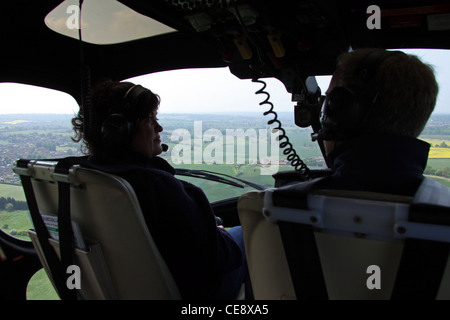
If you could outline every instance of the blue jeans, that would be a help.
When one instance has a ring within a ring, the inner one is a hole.
[[[236,226],[227,230],[228,232],[238,245],[240,247],[243,257],[243,264],[238,268],[234,270],[223,276],[222,280],[222,284],[217,295],[219,299],[236,299],[243,283],[245,286],[245,296],[246,300],[253,300],[253,295],[247,264],[243,237],[242,230],[240,226]]]

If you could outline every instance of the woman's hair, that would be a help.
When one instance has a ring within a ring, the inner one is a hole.
[[[375,84],[378,96],[375,104],[371,106],[370,114],[364,127],[365,133],[384,133],[415,137],[419,136],[426,124],[435,106],[439,88],[435,78],[433,68],[429,65],[422,62],[417,56],[404,53],[400,51],[396,52],[383,61],[376,71]],[[360,78],[354,76],[355,69],[364,58],[376,51],[385,51],[382,49],[360,49],[344,54],[339,57],[337,66],[340,71],[339,86],[346,85],[365,85],[357,82]]]
[[[91,97],[90,123],[85,123],[84,109],[82,104],[77,115],[72,120],[74,134],[73,141],[78,142],[82,141],[82,152],[89,155],[93,155],[103,150],[102,129],[105,119],[113,113],[124,113],[128,117],[132,117],[132,119],[127,119],[137,124],[141,120],[146,118],[158,108],[160,101],[160,97],[149,90],[141,100],[141,97],[130,112],[125,112],[124,107],[124,98],[126,94],[134,85],[132,82],[121,82],[108,80],[97,84],[92,88]],[[84,131],[84,127],[89,125],[89,136],[85,136]]]

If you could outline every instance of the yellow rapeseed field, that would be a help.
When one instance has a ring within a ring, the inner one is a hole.
[[[429,154],[429,158],[434,159],[450,158],[450,145],[450,141],[442,140],[424,140],[429,143],[430,143],[431,146]],[[439,145],[443,142],[445,142],[449,147],[445,148],[436,147],[434,146]]]
[[[450,148],[440,148],[432,147],[431,149],[430,147],[429,158],[450,158]]]

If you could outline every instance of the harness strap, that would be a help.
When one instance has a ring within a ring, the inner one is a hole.
[[[390,299],[436,299],[450,251],[450,244],[436,241],[409,238],[405,240],[404,247],[392,294]],[[314,234],[313,226],[296,223],[278,221],[279,228],[297,299],[328,299],[327,291]],[[435,191],[430,196],[435,204],[437,189],[448,202],[448,188],[442,187],[425,180],[426,185],[421,186],[410,208],[409,221],[413,222],[450,225],[450,207],[441,201],[436,202],[441,206],[430,204],[428,200],[417,203],[417,199],[423,200],[423,188],[433,185]],[[307,209],[307,195],[321,180],[316,181],[310,181],[274,191],[274,205],[286,203],[288,207]]]
[[[41,215],[37,203],[32,183],[30,176],[20,175],[29,209],[38,239],[52,276],[56,288],[59,295],[62,300],[77,300],[77,295],[75,290],[70,290],[67,285],[67,268],[73,264],[73,234],[70,210],[70,184],[65,182],[58,182],[58,222],[60,255],[60,260],[49,241],[50,235]],[[86,157],[69,157],[59,160],[55,168],[55,172],[66,174],[73,165],[83,162]],[[28,166],[29,160],[22,159],[18,161],[17,165],[25,168]]]
[[[431,300],[436,299],[445,269],[450,249],[450,243],[409,238],[405,240],[404,247],[396,280],[393,290],[391,298],[400,300],[409,299]],[[417,204],[413,203],[410,207],[409,217],[409,221],[413,222],[445,225],[450,226],[450,208],[448,207],[422,203]]]
[[[436,299],[446,265],[449,252],[449,244],[440,242],[417,239],[406,239],[395,283],[391,296],[391,300],[432,300]]]
[[[73,291],[69,290],[66,284],[66,271],[49,241],[50,235],[39,211],[30,176],[20,176],[30,213],[40,245],[50,270],[51,275],[55,285],[58,294],[62,300],[74,299],[77,294]]]
[[[312,226],[279,221],[278,223],[285,252],[296,296],[298,300],[328,300],[328,295],[322,269],[319,255],[315,239],[314,231]]]
[[[314,228],[310,225],[278,221],[280,233],[288,264],[295,293],[298,300],[328,300],[328,295],[327,290],[314,233]],[[273,200],[275,205],[288,202],[289,207],[299,207],[305,209],[307,208],[307,195],[310,190],[320,182],[329,177],[322,177],[316,179],[301,183],[291,187],[284,188],[282,187],[274,191],[274,195]],[[291,201],[287,200],[295,193],[295,200]],[[285,197],[286,193],[289,197]]]

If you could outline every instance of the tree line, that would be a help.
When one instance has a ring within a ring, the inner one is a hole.
[[[450,178],[450,167],[446,167],[442,169],[433,169],[431,166],[427,166],[424,172],[424,174],[433,175],[449,178]]]
[[[0,197],[0,210],[12,211],[19,210],[28,210],[28,206],[26,201],[21,201],[10,197],[4,198],[6,197]]]

